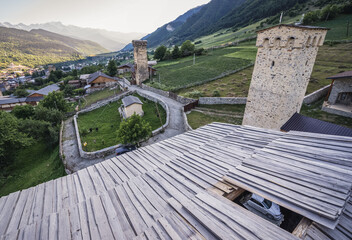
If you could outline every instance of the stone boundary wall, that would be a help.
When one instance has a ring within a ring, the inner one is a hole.
[[[91,111],[100,107],[108,104],[113,101],[117,101],[128,94],[132,94],[136,92],[141,96],[158,103],[165,109],[166,113],[166,123],[161,127],[153,131],[152,134],[154,136],[159,133],[163,131],[169,124],[169,120],[170,112],[167,104],[162,100],[143,93],[137,90],[138,91],[131,91],[125,92],[125,93],[115,97],[115,98],[104,101],[100,104],[93,108],[86,109],[78,112],[77,113],[73,118],[76,136],[78,144],[79,153],[82,158],[89,159],[101,158],[114,153],[115,149],[120,146],[122,145],[120,144],[102,149],[97,151],[91,152],[87,152],[83,150],[80,136],[78,126],[77,119],[79,114],[82,113]]]
[[[59,154],[60,158],[62,161],[65,167],[65,171],[66,169],[66,162],[65,157],[63,153],[63,131],[64,123],[62,120],[61,123],[59,137]]]
[[[187,115],[183,110],[182,108],[183,119],[184,117],[185,129],[187,131],[191,131],[194,129],[189,125]],[[190,113],[189,111],[188,113]]]
[[[310,94],[305,96],[303,102],[305,104],[310,104],[327,95],[329,90],[330,85],[328,85],[322,88],[317,90]]]
[[[170,111],[168,106],[162,99],[151,96],[141,92],[137,90],[136,89],[137,94],[141,96],[146,98],[147,99],[158,103],[165,109],[166,113],[166,123],[161,127],[153,131],[152,134],[154,136],[163,131],[169,124]]]
[[[246,104],[247,98],[248,97],[200,97],[199,100],[199,104],[209,104],[207,105],[216,104]]]
[[[158,94],[162,96],[170,98],[170,92],[154,88],[144,84],[141,84],[141,88],[145,90],[150,91],[154,93]],[[181,96],[177,95],[177,99],[171,98],[182,104],[184,104],[186,105],[192,102],[196,101],[196,99],[188,98]]]
[[[145,90],[150,91],[163,96],[165,97],[169,97],[169,93],[168,91],[164,91],[159,89],[154,88],[144,84],[141,84],[140,87]]]
[[[211,105],[220,104],[246,104],[247,98],[248,97],[200,97],[199,100],[199,104]],[[305,96],[303,102],[305,104],[310,104],[320,99],[321,97],[326,96],[329,90],[330,85],[328,85],[310,94]]]

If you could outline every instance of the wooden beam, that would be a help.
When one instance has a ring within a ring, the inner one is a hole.
[[[298,237],[299,238],[303,239],[305,237],[308,227],[311,225],[312,221],[307,218],[303,217],[292,233],[294,235]]]
[[[231,192],[232,193],[224,194],[223,196],[232,201],[234,200],[244,192],[245,190],[241,188],[236,188],[238,189]]]

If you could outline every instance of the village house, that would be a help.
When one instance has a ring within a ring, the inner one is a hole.
[[[115,77],[111,77],[99,71],[90,75],[87,79],[87,86],[84,88],[86,88],[88,93],[91,92],[99,90],[101,90],[107,87],[111,87],[115,86],[119,84],[118,81],[119,79]]]
[[[132,116],[133,114],[137,114],[141,116],[145,115],[144,114],[142,107],[143,104],[138,97],[132,96],[127,96],[122,99],[122,104],[121,108],[120,113],[122,113],[123,118],[128,118]]]
[[[124,73],[131,72],[132,66],[133,68],[133,63],[126,63],[128,64],[124,64],[117,67],[118,71],[118,74],[122,74]]]
[[[53,84],[36,91],[30,91],[29,89],[30,94],[27,97],[21,98],[4,97],[0,98],[0,111],[5,111],[10,112],[16,106],[25,105],[29,104],[30,105],[35,106],[46,96],[50,93],[54,91],[58,91],[60,89],[57,84]]]
[[[322,110],[331,113],[347,117],[352,117],[352,71],[346,71],[333,76],[326,78],[332,80],[331,86],[328,94],[326,100],[323,105]]]

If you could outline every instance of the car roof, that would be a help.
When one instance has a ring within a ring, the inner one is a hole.
[[[260,196],[253,193],[251,198],[257,200],[259,202],[263,202],[264,200],[264,198]]]

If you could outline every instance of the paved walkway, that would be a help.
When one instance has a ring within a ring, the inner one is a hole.
[[[80,157],[78,149],[78,145],[73,122],[73,117],[72,117],[64,121],[63,136],[63,153],[65,157],[64,164],[69,173],[75,172],[81,169],[85,168],[89,166],[113,157],[114,155],[107,156],[103,158],[91,159],[84,159]],[[137,90],[151,96],[162,99],[168,106],[170,113],[169,120],[169,124],[165,131],[151,138],[147,141],[141,144],[144,146],[166,139],[185,132],[185,125],[182,112],[183,105],[180,103],[174,100],[149,91],[140,88],[135,86],[130,86],[129,89],[130,91]]]

